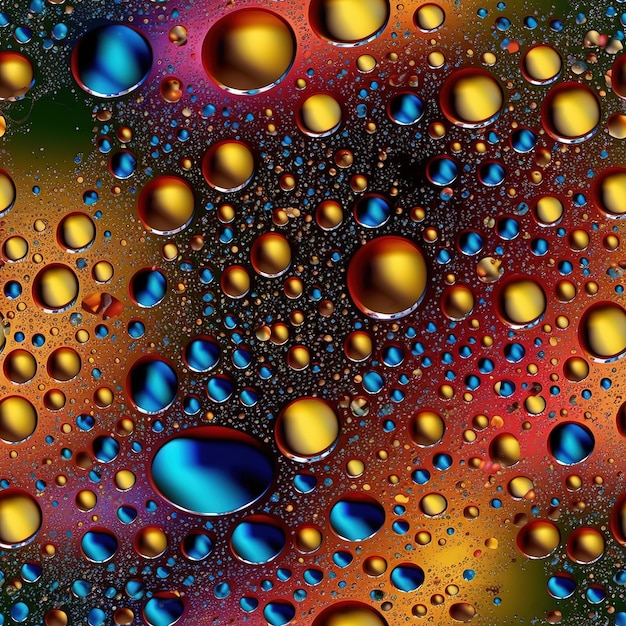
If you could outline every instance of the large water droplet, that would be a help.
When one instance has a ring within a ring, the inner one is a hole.
[[[285,546],[286,540],[285,532],[275,520],[264,516],[253,516],[239,523],[233,531],[230,541],[233,553],[244,562],[252,564],[264,564],[273,560],[281,553]]]
[[[573,422],[563,422],[556,425],[551,431],[548,437],[548,448],[550,453],[560,465],[573,465],[586,460],[593,451],[595,444],[595,440],[591,431],[587,426]]]
[[[531,559],[541,559],[548,556],[559,546],[561,537],[558,527],[552,522],[548,520],[532,520],[523,526],[518,533],[517,538],[517,546],[521,553]]]
[[[32,288],[33,300],[47,313],[58,313],[67,310],[75,303],[79,290],[78,278],[72,269],[62,264],[54,263],[43,268],[35,277]]]
[[[380,530],[385,521],[385,511],[381,504],[372,498],[365,496],[350,495],[341,499],[332,506],[329,518],[331,527],[338,536],[348,541],[360,541],[370,538]]]
[[[158,592],[151,598],[146,603],[143,610],[143,615],[144,619],[149,626],[172,626],[178,622],[184,614],[184,603],[182,598],[175,592]]]
[[[574,82],[567,82],[554,87],[549,91],[543,101],[541,112],[543,125],[546,131],[553,139],[566,143],[580,143],[594,135],[598,128],[601,111],[598,99],[592,90],[585,85]]]
[[[118,548],[118,541],[115,535],[106,529],[102,528],[97,528],[86,532],[81,539],[81,550],[86,559],[94,563],[104,563],[112,559],[116,553]]]
[[[586,310],[580,320],[579,335],[582,346],[594,360],[605,363],[616,361],[626,355],[626,312],[622,306],[613,302],[601,302],[593,305]]]
[[[30,494],[20,489],[10,488],[0,492],[0,547],[14,549],[29,543],[33,540],[39,531],[42,523],[42,511],[35,499]]]
[[[138,202],[138,215],[145,228],[151,232],[160,235],[171,235],[182,231],[191,223],[194,213],[195,201],[192,188],[185,180],[171,175],[163,175],[150,180],[141,191]]]
[[[158,493],[176,507],[197,514],[211,516],[228,514],[245,508],[257,501],[268,491],[273,479],[273,467],[268,453],[255,439],[239,431],[222,427],[201,427],[188,430],[183,434],[167,441],[159,448],[152,460],[150,477]]]
[[[18,52],[10,51],[4,51],[0,52],[0,101],[5,100],[17,100],[23,98],[24,96],[34,84],[34,72],[32,64],[26,57]]]
[[[127,378],[127,390],[129,398],[139,411],[150,414],[158,413],[168,408],[174,402],[178,389],[178,378],[174,369],[166,361],[152,357],[144,357],[135,363],[131,368]]]

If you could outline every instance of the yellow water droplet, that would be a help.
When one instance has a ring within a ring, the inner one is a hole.
[[[602,362],[610,362],[623,357],[626,352],[626,312],[618,303],[604,302],[593,305],[585,311],[580,321],[579,336],[582,346],[594,360]]]
[[[3,255],[8,261],[15,262],[19,261],[25,258],[29,250],[28,242],[23,237],[15,235],[10,237],[4,242],[2,250]],[[0,186],[1,184],[1,173],[0,175]],[[0,199],[0,205],[2,205],[2,201]],[[2,194],[0,189],[0,198]]]
[[[409,427],[410,436],[414,443],[421,447],[429,447],[440,443],[445,432],[445,423],[442,417],[438,414],[429,410],[422,410],[412,417]]]
[[[343,220],[343,210],[340,204],[333,200],[325,200],[317,206],[315,215],[318,226],[324,230],[328,231],[333,230],[341,224]]]
[[[622,218],[626,213],[626,168],[615,166],[601,172],[594,182],[593,189],[593,197],[598,208],[610,218]]]
[[[515,476],[508,484],[508,491],[513,498],[519,500],[523,499],[528,493],[534,489],[534,483],[528,476]]]
[[[19,489],[10,488],[0,492],[0,546],[9,549],[17,548],[31,542],[39,532],[42,522],[42,511],[35,499],[28,493]]]
[[[17,194],[15,184],[11,176],[4,170],[0,169],[0,216],[3,216],[11,210],[15,203]]]
[[[134,548],[139,555],[147,559],[154,559],[162,555],[166,550],[168,546],[168,539],[166,534],[160,527],[151,525],[143,528],[139,530],[135,537],[134,544]]]
[[[319,137],[330,135],[338,129],[342,119],[342,110],[340,104],[333,96],[323,93],[318,93],[307,98],[302,104],[299,111],[298,118],[299,125],[306,134]]]
[[[600,559],[604,553],[605,545],[605,540],[603,534],[597,529],[590,527],[583,527],[575,530],[571,533],[567,540],[566,548],[568,557],[577,564],[590,564]]]
[[[112,264],[107,261],[102,260],[94,264],[92,271],[92,275],[95,281],[101,283],[105,283],[109,282],[112,278],[114,274],[114,269]]]
[[[272,232],[261,234],[253,243],[250,250],[250,261],[255,271],[262,276],[269,278],[277,277],[285,273],[291,264],[291,247],[286,237],[280,233]]]
[[[219,86],[231,92],[243,94],[254,94],[271,88],[284,78],[293,63],[296,51],[296,40],[290,25],[281,17],[270,11],[260,8],[245,8],[226,15],[211,27],[204,40],[202,48],[202,60],[205,71]]]
[[[34,83],[34,73],[32,64],[25,56],[17,52],[9,51],[2,51],[0,54],[0,100],[16,100],[21,98],[27,93]]]
[[[321,399],[310,397],[302,397],[291,402],[281,410],[276,421],[275,432],[276,442],[281,452],[287,457],[300,462],[316,461],[327,456],[333,449],[339,436],[340,428],[339,418],[331,406]]]
[[[129,470],[125,469],[117,472],[115,475],[114,479],[117,489],[121,491],[127,491],[131,489],[135,484],[136,478],[135,474]]]
[[[372,340],[370,335],[363,331],[354,331],[347,336],[344,342],[344,351],[348,359],[354,362],[361,362],[366,360],[371,356],[373,348]]]
[[[368,316],[380,319],[393,319],[405,316],[417,308],[426,290],[427,278],[427,266],[421,250],[409,240],[399,236],[383,236],[371,241],[357,250],[348,267],[347,283],[349,292],[357,307]]]
[[[309,6],[309,23],[318,35],[336,45],[346,45],[350,46],[372,40],[380,33],[386,24],[389,17],[390,9],[388,0],[312,0]]]
[[[241,298],[247,294],[250,288],[250,278],[245,268],[238,265],[235,265],[228,267],[223,271],[220,281],[221,288],[225,295],[231,298],[236,299]]]
[[[492,461],[499,464],[504,467],[511,467],[517,464],[521,458],[521,451],[520,444],[516,437],[510,433],[500,433],[494,437],[489,446],[489,454]]]
[[[35,376],[37,369],[37,362],[34,356],[29,352],[23,349],[16,349],[7,354],[3,363],[3,370],[5,377],[15,384],[22,384],[28,382]]]
[[[442,27],[445,21],[445,13],[442,7],[433,3],[426,3],[417,8],[414,14],[414,22],[418,29],[425,33],[431,33],[436,31]]]
[[[499,311],[504,322],[514,328],[526,328],[534,325],[539,322],[545,312],[547,301],[544,291],[538,283],[529,278],[517,277],[505,284],[500,294],[499,303]]]
[[[547,404],[545,398],[540,395],[535,396],[530,396],[525,399],[524,405],[526,410],[529,414],[534,416],[539,415],[545,410]]]
[[[97,497],[95,493],[89,490],[82,490],[77,493],[75,499],[75,503],[78,509],[83,512],[87,512],[93,510],[97,503]]]
[[[374,70],[377,64],[377,61],[375,57],[369,54],[363,54],[358,57],[356,61],[357,69],[361,72],[368,73]]]
[[[248,146],[242,142],[233,140],[229,140],[216,143],[208,149],[202,160],[202,171],[204,178],[209,185],[219,191],[230,193],[243,188],[249,183],[253,176],[255,167],[253,154]]]
[[[444,314],[450,319],[456,321],[461,321],[471,314],[474,308],[474,296],[471,290],[466,285],[456,284],[446,289],[443,294],[441,300],[441,307]]]
[[[0,400],[0,439],[8,443],[19,443],[30,437],[36,429],[38,418],[35,407],[26,399],[20,396],[8,396]]]
[[[541,559],[548,556],[559,546],[561,537],[559,529],[554,523],[549,520],[532,520],[523,526],[518,533],[516,542],[518,548],[522,554],[532,559]]]
[[[386,571],[388,566],[387,562],[383,557],[379,556],[371,556],[367,557],[363,563],[363,569],[365,573],[369,576],[373,577],[377,577],[383,575]]]
[[[358,459],[350,459],[346,465],[346,471],[348,475],[352,478],[356,478],[362,475],[365,469],[365,465],[362,460]]]
[[[441,494],[435,492],[424,495],[420,501],[419,506],[423,514],[429,517],[433,517],[443,514],[447,509],[448,503],[446,498]]]
[[[57,239],[61,247],[68,252],[76,252],[84,250],[92,244],[95,238],[96,232],[96,228],[94,222],[88,215],[78,212],[73,212],[63,217],[60,222],[57,229]]]
[[[493,122],[500,114],[504,100],[502,87],[491,73],[481,69],[467,68],[458,70],[446,79],[440,91],[440,105],[443,113],[449,121],[461,127],[478,128],[486,126]]]
[[[476,616],[477,612],[474,606],[467,602],[459,602],[452,605],[449,610],[449,614],[452,619],[457,622],[461,622],[465,623],[470,621]]]
[[[141,191],[138,201],[138,215],[144,227],[151,232],[160,235],[169,235],[177,233],[183,230],[191,223],[194,213],[195,201],[193,191],[190,185],[184,180],[175,176],[163,175],[150,180]]]
[[[538,199],[535,205],[534,213],[537,220],[542,226],[552,226],[558,223],[564,215],[564,206],[559,198],[552,196],[543,196]]]
[[[63,311],[70,307],[75,301],[78,295],[79,287],[78,279],[72,269],[62,264],[50,264],[42,269],[36,276],[33,283],[33,297],[35,301],[45,312],[54,313]]]
[[[312,526],[304,526],[296,529],[295,540],[295,545],[297,550],[303,553],[312,553],[319,549],[323,540],[323,536],[320,530]]]
[[[557,79],[561,72],[562,68],[562,60],[558,51],[551,46],[546,44],[538,44],[529,49],[522,58],[521,63],[522,74],[526,80],[533,84],[537,84],[541,85],[548,84]]]
[[[589,139],[597,130],[600,120],[601,111],[599,102],[595,94],[586,86],[575,82],[561,83],[549,91],[543,102],[541,112],[542,120],[545,130],[553,139],[566,143],[578,143]]]
[[[570,382],[579,382],[583,380],[588,376],[590,368],[588,363],[582,357],[570,357],[565,362],[563,366],[564,375]]]

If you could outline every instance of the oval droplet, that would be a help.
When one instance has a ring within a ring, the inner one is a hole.
[[[104,528],[95,528],[85,533],[81,540],[81,550],[85,558],[93,563],[104,563],[111,560],[117,552],[118,546],[118,541],[115,535],[111,532]]]
[[[594,450],[595,442],[594,436],[589,428],[581,424],[574,422],[562,422],[553,427],[548,437],[548,450],[558,463],[562,465],[572,465],[580,463],[587,459]]]
[[[16,349],[7,354],[3,363],[3,372],[6,378],[16,384],[23,384],[31,380],[35,375],[37,371],[37,362],[34,356],[26,350],[22,349]]]
[[[0,401],[0,439],[6,443],[15,444],[23,442],[33,434],[37,426],[38,418],[36,409],[27,399],[21,396],[12,395],[4,397]]]
[[[560,599],[565,599],[573,595],[576,589],[576,581],[572,575],[566,572],[560,572],[553,575],[548,579],[547,586],[548,592],[553,598]]]
[[[183,600],[177,592],[156,592],[146,603],[143,610],[143,617],[148,626],[172,626],[178,622],[183,617],[185,610],[185,606]]]
[[[590,564],[596,562],[604,555],[605,543],[604,535],[598,529],[591,527],[582,527],[574,530],[570,535],[567,540],[566,548],[568,557],[574,562],[580,564]]]
[[[432,492],[434,493],[429,493],[422,497],[419,504],[420,509],[423,514],[429,517],[435,517],[442,514],[447,510],[448,502],[446,498],[440,493]]]
[[[53,263],[40,270],[33,281],[32,291],[33,299],[37,305],[47,313],[58,313],[69,309],[76,301],[79,291],[79,284],[77,276],[70,267],[58,263]]]
[[[15,488],[9,488],[0,492],[0,547],[11,549],[18,548],[33,541],[40,529],[43,521],[42,510],[34,498],[28,492]]]
[[[233,554],[243,562],[258,565],[268,563],[276,558],[284,549],[286,542],[286,534],[280,525],[274,520],[266,516],[252,516],[239,523],[234,529],[230,539],[230,544]]]
[[[421,410],[413,416],[409,426],[409,433],[412,441],[421,447],[430,447],[440,443],[445,432],[445,423],[442,417],[433,411],[427,410]]]
[[[601,114],[601,108],[597,97],[591,89],[585,85],[574,82],[562,83],[551,89],[543,100],[541,114],[543,125],[547,133],[554,139],[563,143],[573,144],[582,142],[594,135],[598,128]]]
[[[331,528],[339,537],[348,541],[362,541],[375,535],[382,527],[385,521],[385,511],[381,504],[369,496],[351,495],[342,498],[333,505],[330,511],[329,518]]]
[[[336,601],[325,608],[317,615],[313,621],[311,626],[388,626],[387,620],[374,608],[364,603],[353,600],[346,601]]]
[[[165,442],[157,451],[152,460],[150,478],[158,493],[166,500],[179,509],[200,515],[211,516],[223,515],[244,509],[263,497],[271,486],[273,478],[273,466],[268,452],[252,437],[236,430],[223,427],[210,426],[188,429],[183,434]]]
[[[393,586],[398,590],[406,593],[415,591],[421,587],[424,582],[425,578],[424,570],[416,564],[410,563],[403,563],[393,568],[390,575],[390,580]]]
[[[547,44],[539,44],[530,48],[523,56],[521,60],[521,67],[522,73],[525,79],[532,84],[543,85],[554,82],[560,75],[562,68],[562,60],[560,55],[556,49]]]
[[[143,187],[138,200],[138,215],[144,227],[152,233],[160,235],[171,235],[182,231],[191,223],[194,214],[195,202],[193,191],[190,185],[184,180],[175,176],[163,175],[152,179]]]
[[[4,50],[0,54],[0,101],[5,100],[13,101],[23,98],[34,84],[34,70],[31,61],[23,55],[17,52]]]
[[[579,326],[579,338],[582,346],[592,359],[599,362],[608,363],[622,358],[626,353],[626,310],[618,304],[613,302],[601,302],[591,306],[582,315]]]
[[[559,529],[554,523],[549,520],[533,520],[524,525],[517,534],[516,544],[519,551],[525,556],[531,559],[539,559],[546,558],[559,546],[561,537]]]
[[[167,293],[167,280],[164,273],[154,268],[145,268],[136,272],[131,278],[129,284],[129,293],[133,301],[139,306],[143,308],[152,308],[159,304],[165,297]]]
[[[608,218],[619,219],[626,217],[626,168],[615,166],[602,171],[594,180],[592,188],[593,197],[596,205]]]
[[[414,13],[413,20],[418,29],[425,33],[431,33],[440,29],[443,25],[445,21],[445,13],[442,7],[434,3],[425,3],[418,7]]]
[[[253,176],[255,167],[253,154],[248,146],[243,142],[232,140],[226,140],[212,145],[206,152],[202,160],[202,174],[207,183],[216,190],[227,193],[231,193],[240,190],[250,182]]]
[[[202,63],[207,74],[214,82],[227,91],[240,94],[253,94],[268,90],[277,84],[285,77],[292,65],[296,54],[296,38],[290,25],[279,15],[261,8],[248,8],[230,13],[219,20],[210,28],[204,40],[202,48]]]
[[[445,80],[440,91],[440,106],[443,113],[448,120],[459,126],[467,128],[479,128],[487,126],[498,118],[503,107],[504,97],[502,88],[493,75],[483,69],[467,68],[456,71]]]
[[[340,421],[335,411],[326,401],[313,397],[302,397],[291,402],[282,409],[277,418],[275,428],[275,437],[279,450],[287,457],[298,462],[310,462],[319,460],[329,455],[336,445],[340,432]]]
[[[386,25],[390,14],[390,8],[387,0],[312,0],[309,6],[309,23],[318,36],[338,46],[352,46],[359,45],[372,40],[380,34]]]
[[[183,350],[183,359],[188,368],[195,372],[205,372],[209,371],[215,367],[219,361],[221,349],[219,345],[214,338],[206,335],[200,335],[192,339]]]
[[[521,458],[520,444],[517,438],[511,433],[500,433],[494,437],[489,446],[489,454],[492,461],[499,464],[503,467],[511,467],[517,464]]]
[[[342,108],[338,101],[331,95],[324,93],[319,93],[308,97],[302,104],[298,112],[297,119],[299,125],[302,131],[308,135],[314,137],[322,137],[330,135],[338,129],[342,120]]]
[[[617,500],[613,506],[610,518],[610,529],[612,534],[615,539],[621,546],[626,547],[626,493],[623,493]]]
[[[427,268],[425,259],[420,249],[409,240],[398,236],[383,236],[369,242],[357,250],[348,266],[347,279],[348,290],[355,304],[365,314],[376,319],[395,319],[406,316],[417,308],[425,293],[427,282]]]
[[[128,397],[135,407],[142,413],[153,414],[163,411],[172,405],[178,392],[178,378],[175,370],[165,361],[154,357],[148,356],[140,359],[131,367],[126,382]]]
[[[96,232],[96,228],[94,222],[88,215],[78,212],[72,212],[62,218],[57,229],[57,240],[60,246],[68,252],[74,253],[88,249],[95,240]]]
[[[151,70],[153,57],[151,46],[147,38],[139,31],[129,25],[112,23],[96,27],[85,34],[74,47],[71,61],[72,73],[79,86],[86,92],[98,97],[113,98],[124,95],[136,89],[144,82]]]
[[[477,612],[475,607],[471,604],[467,602],[457,602],[452,605],[449,610],[449,614],[452,620],[465,623],[470,621],[476,616]]]
[[[448,319],[455,321],[461,321],[469,316],[474,309],[474,294],[467,285],[457,284],[446,288],[441,299],[441,307],[444,314]]]
[[[77,376],[80,372],[82,364],[80,356],[73,348],[66,346],[62,346],[52,352],[48,358],[47,365],[47,371],[50,377],[60,382],[68,382]]]

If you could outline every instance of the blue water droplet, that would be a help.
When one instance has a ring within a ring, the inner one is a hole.
[[[402,125],[409,125],[414,124],[422,118],[425,108],[423,101],[415,93],[403,93],[392,98],[388,106],[388,114],[391,120],[397,124]]]
[[[108,561],[113,558],[118,548],[118,542],[115,536],[110,532],[105,529],[92,529],[84,534],[81,540],[81,548],[84,555],[87,559],[95,563],[103,563]]]
[[[391,213],[391,206],[387,199],[378,194],[367,194],[355,202],[354,211],[354,216],[357,223],[366,228],[376,228],[382,226],[389,220]]]
[[[183,358],[186,364],[192,371],[199,372],[204,372],[209,371],[217,365],[220,357],[220,346],[212,337],[206,336],[199,336],[192,339],[184,349]]]
[[[155,306],[163,300],[167,292],[167,280],[163,273],[154,269],[144,269],[139,271],[130,279],[129,290],[132,299],[142,308],[150,308]]]
[[[285,532],[278,524],[269,518],[259,517],[242,521],[235,528],[231,537],[231,549],[238,558],[247,563],[254,564],[264,564],[273,560],[281,553],[285,546],[286,540]]]
[[[156,594],[146,602],[143,612],[144,619],[149,626],[172,626],[178,622],[184,613],[184,604],[182,598],[171,592],[165,592]]]
[[[590,429],[583,425],[573,422],[563,422],[555,426],[550,433],[548,439],[548,447],[550,452],[559,464],[564,465],[573,465],[581,462],[588,458],[594,449],[595,441],[594,437]]]
[[[565,572],[561,572],[550,577],[547,582],[547,588],[549,593],[553,598],[560,599],[564,599],[570,597],[574,592],[576,588],[576,582],[572,575]]]
[[[421,587],[425,579],[424,571],[417,565],[409,563],[405,563],[395,567],[392,571],[390,577],[393,586],[400,591],[405,592],[411,592],[416,590]]]
[[[154,414],[165,410],[174,402],[178,389],[178,378],[174,369],[165,361],[151,357],[145,357],[136,362],[132,367],[127,379],[127,389],[129,398],[141,413]]]
[[[329,518],[331,527],[338,536],[349,541],[361,541],[371,537],[379,531],[385,522],[385,512],[382,506],[376,500],[364,497],[349,496],[338,501],[331,509]]]

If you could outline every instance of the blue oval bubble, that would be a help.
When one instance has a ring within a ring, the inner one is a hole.
[[[183,358],[189,369],[195,372],[204,372],[209,371],[215,367],[219,361],[220,355],[220,346],[212,337],[206,336],[199,336],[192,339],[184,349]]]
[[[270,626],[285,626],[290,623],[295,615],[295,609],[291,604],[286,602],[275,601],[267,604],[263,611],[263,615],[265,619]]]
[[[391,213],[391,205],[384,197],[378,194],[367,194],[356,201],[354,208],[354,217],[358,224],[367,228],[376,228],[382,226],[389,220]]]
[[[425,579],[424,571],[417,565],[409,563],[405,563],[395,567],[391,572],[390,579],[394,587],[400,591],[405,592],[411,592],[416,590],[421,587]]]
[[[142,308],[150,308],[155,306],[163,300],[167,292],[167,280],[163,273],[154,269],[144,269],[139,271],[130,279],[129,290],[132,299]]]
[[[445,156],[437,156],[430,160],[426,167],[426,172],[428,180],[433,184],[437,186],[444,187],[448,186],[454,182],[458,175],[458,167],[456,163],[452,158]]]
[[[525,128],[521,128],[514,131],[511,136],[511,144],[514,150],[519,153],[527,153],[533,150],[537,141],[537,135],[529,129]]]
[[[560,599],[564,599],[570,597],[574,592],[576,588],[576,582],[571,574],[565,572],[561,572],[550,577],[547,582],[547,588],[549,593],[553,598]]]
[[[505,181],[506,171],[503,165],[497,162],[487,162],[480,167],[478,175],[480,182],[486,186],[499,186]]]
[[[234,554],[241,560],[247,563],[256,565],[268,563],[277,557],[285,547],[286,539],[285,533],[279,525],[269,518],[251,518],[240,523],[235,527],[231,537],[231,548]]]
[[[588,458],[594,449],[595,443],[594,437],[590,429],[583,425],[573,422],[563,422],[555,426],[550,433],[548,439],[548,448],[550,453],[560,465],[573,465],[582,462]]]
[[[363,497],[348,496],[338,501],[331,509],[329,518],[331,527],[338,536],[348,541],[361,541],[371,537],[379,531],[385,522],[385,510],[376,500]]]
[[[206,516],[224,515],[246,508],[261,498],[270,488],[273,478],[273,467],[269,453],[252,437],[236,430],[217,426],[188,429],[183,435],[169,440],[160,447],[152,460],[150,477],[158,493],[171,504],[182,510]]]
[[[213,550],[214,542],[210,536],[202,532],[195,532],[187,535],[183,540],[181,548],[185,557],[193,561],[199,561],[203,560],[209,556]]]
[[[108,463],[114,460],[118,456],[120,449],[120,445],[113,437],[107,436],[99,436],[94,439],[92,446],[94,455],[97,460],[102,463]]]
[[[178,378],[174,369],[165,361],[152,357],[142,358],[132,366],[127,379],[127,390],[129,398],[140,412],[148,414],[155,414],[168,408],[175,400],[178,390]]]
[[[71,63],[73,76],[81,88],[88,93],[103,98],[115,98],[131,92],[144,82],[152,67],[153,56],[150,44],[144,35],[130,26],[122,24],[108,24],[97,27],[86,33],[73,49]]]
[[[118,548],[118,542],[115,536],[110,532],[105,529],[92,529],[84,534],[81,540],[81,549],[85,557],[89,560],[95,563],[104,563],[113,558]]]
[[[134,174],[137,164],[137,160],[134,154],[127,150],[120,150],[111,156],[109,163],[109,168],[112,175],[116,178],[122,180],[128,179]]]
[[[415,93],[403,93],[392,98],[388,106],[388,115],[392,121],[399,125],[410,125],[414,124],[420,120],[424,114],[425,107],[423,102]]]
[[[143,616],[146,622],[150,626],[172,626],[178,622],[184,613],[184,604],[182,598],[175,594],[176,593],[158,593],[147,601],[144,607]]]

